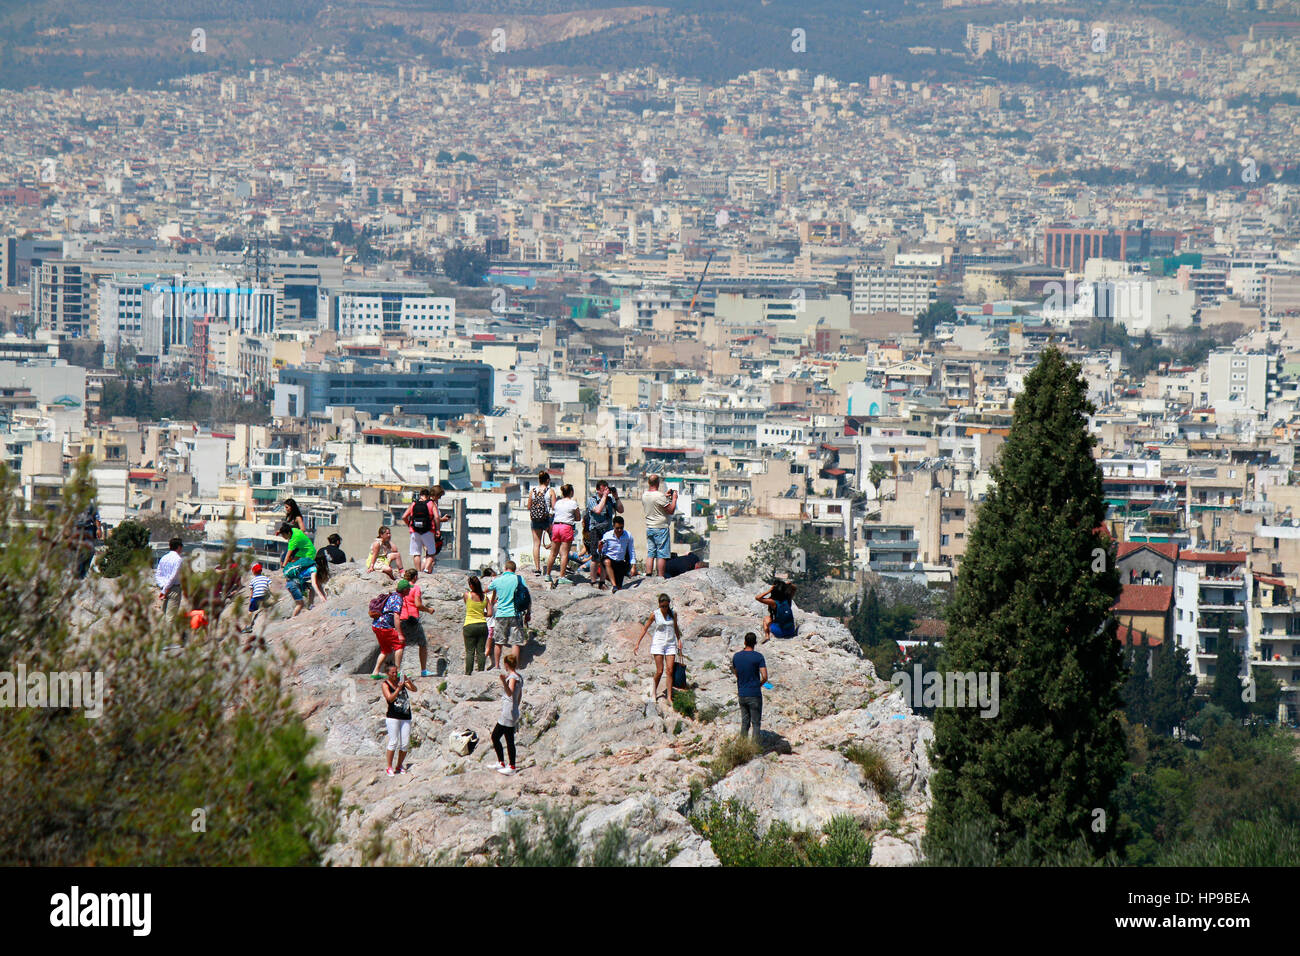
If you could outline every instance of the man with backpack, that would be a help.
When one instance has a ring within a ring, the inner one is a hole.
[[[398,582],[397,591],[380,594],[370,601],[368,609],[372,622],[372,628],[381,649],[373,671],[371,675],[372,679],[381,679],[383,675],[381,669],[386,658],[392,655],[394,665],[400,669],[405,643],[397,624],[398,616],[402,610],[405,593],[411,586],[409,581],[403,579]]]
[[[428,573],[432,572],[439,547],[440,528],[438,526],[440,517],[433,502],[434,494],[433,489],[425,488],[420,491],[417,497],[403,514],[402,519],[410,532],[410,541],[409,552],[412,558],[412,565]]]
[[[504,572],[495,578],[487,588],[488,595],[487,617],[496,619],[493,650],[493,667],[499,667],[504,645],[508,644],[518,649],[519,667],[522,667],[522,647],[528,643],[527,621],[530,616],[531,596],[522,578],[517,572],[515,561],[506,561]]]

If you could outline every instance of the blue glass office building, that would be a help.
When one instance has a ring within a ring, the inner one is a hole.
[[[422,363],[418,371],[396,373],[381,365],[362,371],[343,372],[324,369],[285,369],[280,371],[275,393],[274,414],[298,417],[324,413],[327,407],[347,406],[376,415],[390,413],[399,406],[405,414],[421,415],[431,419],[447,420],[467,414],[491,412],[493,403],[493,370],[491,366],[475,362]]]

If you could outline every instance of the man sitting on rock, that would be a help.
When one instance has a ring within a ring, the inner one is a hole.
[[[624,577],[630,574],[635,576],[637,572],[635,550],[632,536],[625,531],[625,523],[622,516],[615,516],[613,520],[613,529],[605,534],[599,543],[599,551],[607,575],[613,583],[613,591],[617,592],[623,585]]]

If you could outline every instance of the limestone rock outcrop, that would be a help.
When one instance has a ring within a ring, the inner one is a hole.
[[[439,570],[420,579],[425,601],[436,613],[423,616],[429,639],[429,667],[441,676],[414,679],[411,774],[391,777],[384,774],[385,712],[377,682],[368,677],[378,651],[367,611],[369,599],[392,585],[347,566],[329,581],[330,599],[292,619],[278,618],[258,627],[271,646],[293,650],[292,688],[343,793],[343,836],[334,854],[337,863],[356,863],[373,821],[381,821],[397,849],[416,862],[490,862],[493,838],[515,818],[535,819],[544,805],[576,808],[584,842],[591,843],[612,823],[625,827],[633,845],[649,853],[673,848],[671,865],[717,865],[712,849],[687,822],[694,784],[696,803],[737,798],[757,812],[762,827],[781,819],[796,827],[818,828],[836,814],[848,814],[877,832],[875,861],[884,865],[913,862],[929,800],[928,721],[911,715],[893,685],[878,679],[845,628],[837,621],[801,614],[798,638],[761,643],[774,687],[764,694],[765,754],[716,779],[705,766],[739,726],[735,681],[728,664],[747,630],[761,634],[763,608],[723,570],[704,569],[667,581],[651,578],[616,594],[565,581],[554,591],[532,573],[524,574],[533,597],[533,640],[526,652],[518,775],[500,776],[488,738],[500,707],[496,671],[464,674],[463,611],[464,572]],[[635,656],[632,649],[660,590],[670,595],[680,615],[689,681],[696,693],[694,719],[656,705],[651,696],[653,665],[647,638]],[[881,752],[900,783],[894,814],[842,749],[869,744]],[[461,728],[476,730],[481,743],[469,756],[452,752],[447,738]],[[402,670],[419,674],[417,651],[408,647]]]

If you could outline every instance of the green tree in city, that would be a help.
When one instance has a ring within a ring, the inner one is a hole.
[[[1278,716],[1278,705],[1281,699],[1282,689],[1281,684],[1269,668],[1258,668],[1251,671],[1255,684],[1255,700],[1247,705],[1250,715],[1264,720],[1275,721]]]
[[[1190,668],[1190,660],[1187,650],[1177,646],[1171,641],[1167,641],[1155,648],[1148,692],[1148,722],[1153,731],[1162,736],[1169,736],[1176,728],[1181,728],[1192,714],[1196,683]]]
[[[137,566],[149,562],[151,557],[149,529],[138,521],[126,520],[117,525],[109,535],[105,549],[99,560],[99,571],[104,577],[115,578]]]
[[[869,480],[879,495],[881,488],[883,482],[887,476],[887,471],[883,465],[879,463],[874,463],[869,470]]]
[[[1125,658],[1128,670],[1128,674],[1122,693],[1127,720],[1134,724],[1148,724],[1150,719],[1150,694],[1151,690],[1149,672],[1151,658],[1146,632],[1141,631],[1137,645],[1126,649]]]
[[[926,839],[927,851],[943,857],[976,832],[996,859],[1042,859],[1078,850],[1085,840],[1091,854],[1103,856],[1114,839],[1114,826],[1095,833],[1096,808],[1114,818],[1113,792],[1126,754],[1120,708],[1123,666],[1111,609],[1121,591],[1112,543],[1101,528],[1107,509],[1087,417],[1093,412],[1079,368],[1054,347],[1046,350],[1016,400],[1011,431],[992,472],[993,486],[976,519],[953,604],[948,608],[945,666],[953,671],[999,674],[999,713],[990,719],[971,707],[946,707],[936,711],[934,798]]]
[[[796,534],[789,534],[762,540],[754,544],[740,575],[749,580],[760,579],[771,582],[778,576],[786,576],[798,589],[794,600],[800,608],[837,617],[844,613],[844,602],[836,603],[831,580],[847,576],[850,563],[847,550],[841,540],[822,536],[806,526]]]
[[[955,323],[957,319],[957,312],[952,302],[947,300],[939,300],[929,304],[925,311],[917,315],[914,324],[916,332],[923,338],[928,338],[933,336],[939,324],[948,323]]]
[[[865,586],[863,594],[849,622],[849,630],[857,642],[865,646],[877,644],[881,618],[880,599],[874,586]]]
[[[488,270],[488,260],[481,251],[469,249],[461,246],[457,246],[444,252],[442,263],[444,272],[455,283],[465,286],[480,286],[484,284],[484,278]]]
[[[1243,696],[1243,687],[1240,676],[1242,657],[1230,635],[1226,616],[1221,615],[1216,650],[1216,671],[1211,689],[1210,700],[1236,719],[1243,719],[1250,710]]]
[[[56,866],[121,865],[203,866],[320,864],[335,836],[340,794],[327,786],[328,768],[311,756],[315,745],[282,678],[289,661],[241,638],[240,599],[217,625],[193,635],[179,617],[163,619],[145,567],[136,565],[114,580],[91,579],[75,595],[74,552],[60,546],[96,492],[84,457],[64,488],[60,505],[41,514],[23,514],[14,474],[0,466],[0,671],[13,673],[21,664],[30,675],[100,674],[101,681],[80,682],[81,706],[0,707],[0,865]],[[222,562],[233,557],[233,535]],[[82,600],[88,613],[75,613]]]

